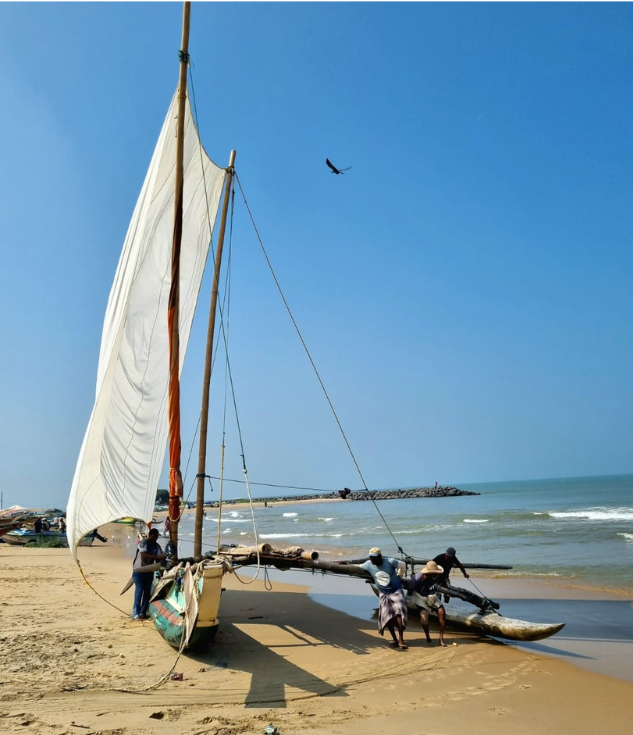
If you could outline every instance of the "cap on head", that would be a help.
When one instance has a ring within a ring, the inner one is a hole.
[[[446,550],[446,555],[454,557],[456,555],[456,551],[455,548],[451,547],[448,547]]]
[[[370,557],[377,557],[382,555],[381,551],[378,547],[374,547],[370,549],[369,554]]]

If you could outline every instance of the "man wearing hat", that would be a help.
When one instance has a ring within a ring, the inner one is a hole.
[[[386,627],[389,631],[393,639],[392,647],[403,649],[408,648],[403,639],[403,633],[407,625],[407,606],[400,577],[398,573],[400,570],[404,571],[405,564],[396,558],[384,558],[379,548],[373,547],[369,553],[369,559],[359,566],[370,573],[379,592],[379,607],[378,630],[382,636]],[[395,625],[399,631],[396,637]]]
[[[420,613],[420,620],[426,636],[427,645],[432,645],[429,628],[428,613],[432,611],[437,614],[439,621],[439,640],[440,646],[445,647],[444,636],[446,621],[445,609],[441,602],[441,595],[436,591],[441,577],[446,571],[432,559],[416,574],[409,581],[409,592]]]

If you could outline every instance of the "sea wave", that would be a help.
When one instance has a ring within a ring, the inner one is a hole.
[[[627,542],[633,542],[633,534],[631,533],[618,533],[617,535],[625,538]]]
[[[476,524],[483,523],[488,523],[490,519],[464,519],[463,522],[466,523],[472,523]]]
[[[551,511],[549,513],[550,517],[558,519],[583,520],[600,521],[633,521],[633,508],[628,507],[610,508],[597,507],[593,508],[557,512]]]
[[[537,577],[541,578],[566,576],[571,577],[576,575],[570,574],[564,575],[558,572],[543,572],[543,573],[527,571],[500,571],[493,574],[493,578],[510,577]]]
[[[299,513],[289,512],[287,513],[282,513],[283,517],[296,517],[298,514]]]
[[[318,519],[319,521],[330,522],[334,520],[336,520],[336,518],[332,517],[319,517]]]
[[[233,517],[222,517],[221,521],[223,523],[252,523],[251,519],[241,519]],[[219,523],[220,521],[215,517],[207,517],[206,520],[211,521],[215,523]]]

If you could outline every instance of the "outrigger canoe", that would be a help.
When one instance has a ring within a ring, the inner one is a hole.
[[[515,641],[538,641],[549,637],[560,631],[564,627],[565,623],[541,624],[502,616],[498,611],[489,609],[471,611],[445,605],[447,625],[463,628],[484,635],[497,637]],[[407,606],[411,609],[417,611],[416,597],[418,597],[417,593],[407,594]]]
[[[473,594],[465,590],[451,586],[441,587],[442,592],[465,600],[472,603],[481,605],[478,610],[471,611],[453,606],[445,605],[447,627],[453,627],[470,631],[480,635],[491,636],[516,641],[538,641],[549,637],[557,633],[564,627],[565,623],[535,623],[503,616],[493,606],[499,607],[496,603]],[[417,611],[421,601],[418,594],[414,592],[406,595],[407,605],[410,610]],[[372,590],[378,595],[378,589],[371,583]],[[437,617],[435,613],[431,612],[432,616]]]

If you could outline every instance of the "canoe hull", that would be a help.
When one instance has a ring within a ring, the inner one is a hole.
[[[154,622],[155,626],[167,643],[177,649],[202,650],[206,649],[215,637],[219,626],[218,614],[221,594],[224,566],[218,563],[203,562],[191,566],[179,567],[161,578],[157,575],[149,608],[149,613]]]
[[[182,611],[175,606],[168,598],[150,603],[149,612],[155,626],[167,643],[178,650],[186,633],[186,621]],[[186,648],[192,650],[205,650],[214,638],[220,623],[204,627],[197,624],[192,633]]]
[[[552,636],[564,627],[564,623],[548,624],[541,624],[505,617],[495,611],[483,612],[478,610],[472,611],[445,606],[447,625],[463,629],[480,634],[502,638],[515,641],[538,641]],[[418,607],[415,598],[418,596],[414,593],[407,597],[407,605],[410,610],[417,611]]]

